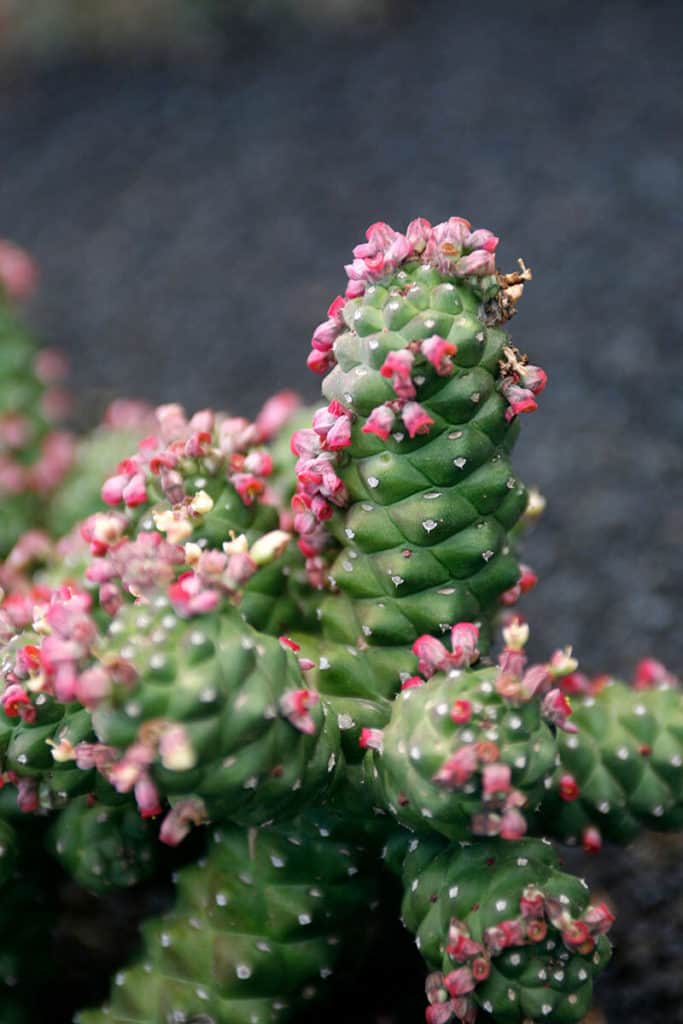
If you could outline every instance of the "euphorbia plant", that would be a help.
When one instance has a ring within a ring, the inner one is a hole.
[[[535,410],[547,378],[513,344],[506,329],[531,273],[524,265],[505,275],[495,267],[496,236],[457,217],[436,226],[419,218],[402,233],[375,223],[347,267],[348,284],[314,332],[308,366],[323,377],[325,403],[292,431],[295,402],[287,393],[270,399],[255,422],[205,409],[188,418],[179,405],[162,406],[140,444],[102,479],[100,506],[84,509],[79,529],[46,550],[20,540],[1,613],[3,690],[0,741],[5,782],[16,785],[21,812],[51,818],[48,847],[83,886],[100,891],[131,884],[153,873],[157,843],[181,844],[192,828],[206,831],[206,854],[178,873],[176,905],[166,916],[145,922],[139,958],[116,975],[107,1006],[81,1012],[81,1022],[259,1024],[283,1020],[330,983],[341,951],[358,947],[379,899],[378,879],[385,862],[403,885],[402,916],[428,965],[426,1021],[579,1021],[591,1006],[593,980],[609,959],[610,908],[590,901],[585,885],[561,870],[551,839],[599,850],[603,837],[626,842],[643,827],[676,828],[683,814],[683,705],[674,679],[655,661],[641,664],[635,686],[580,675],[570,649],[553,652],[544,664],[527,664],[528,627],[514,605],[536,577],[518,558],[520,523],[535,509],[509,460],[522,415]],[[283,452],[282,437],[291,434],[291,456]]]

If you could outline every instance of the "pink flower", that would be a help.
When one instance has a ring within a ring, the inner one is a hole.
[[[577,727],[567,721],[573,712],[568,699],[557,687],[547,693],[542,702],[541,710],[541,714],[560,729],[567,732],[578,732]]]
[[[307,358],[307,365],[309,369],[315,373],[322,375],[328,372],[335,363],[333,355],[329,352],[323,352],[313,349],[309,354]]]
[[[162,809],[159,794],[157,788],[148,773],[143,773],[134,786],[134,793],[139,812],[143,818],[154,817],[161,813]]]
[[[383,731],[376,728],[369,728],[365,727],[360,730],[359,744],[362,749],[372,749],[382,754],[383,746]]]
[[[329,430],[326,437],[326,448],[331,451],[338,451],[351,446],[351,422],[348,415],[337,417]]]
[[[477,767],[477,756],[473,744],[464,744],[455,753],[448,757],[441,767],[433,777],[433,781],[450,788],[460,788],[465,785]]]
[[[319,695],[315,690],[303,689],[291,690],[282,695],[280,699],[280,708],[283,714],[293,726],[303,733],[311,735],[315,733],[316,727],[315,722],[309,711],[319,700]]]
[[[411,439],[418,434],[427,434],[434,421],[419,403],[412,401],[407,401],[401,412],[402,418]]]
[[[263,481],[251,473],[235,473],[230,479],[244,505],[249,506],[253,504],[257,497],[263,494],[265,486]]]
[[[192,825],[201,826],[207,819],[206,807],[201,799],[194,797],[189,797],[178,800],[166,815],[162,823],[159,834],[159,840],[168,846],[177,846],[188,835]]]
[[[423,252],[431,236],[432,226],[430,222],[423,218],[416,218],[407,226],[406,237],[414,252],[419,255]]]
[[[37,284],[38,274],[36,265],[26,251],[13,243],[6,240],[0,240],[0,286],[12,300],[22,300],[26,298],[34,291]]]
[[[424,634],[415,641],[412,646],[412,652],[418,657],[418,672],[426,678],[430,678],[442,665],[448,657],[448,652],[444,645],[436,638],[428,634]]]
[[[177,613],[184,617],[191,617],[195,615],[208,613],[215,609],[220,601],[220,597],[217,591],[204,588],[199,577],[192,570],[182,574],[177,581],[169,586],[169,597]]]
[[[457,997],[465,995],[474,990],[475,986],[475,982],[470,967],[464,966],[448,973],[444,978],[444,985],[451,997]]]
[[[457,962],[463,962],[473,957],[483,953],[483,946],[471,939],[467,924],[453,917],[449,923],[448,940],[445,951],[449,957]]]
[[[588,826],[583,830],[582,837],[582,846],[585,851],[591,853],[599,852],[602,847],[602,837],[599,829],[593,826]]]
[[[434,335],[422,341],[420,345],[421,352],[432,365],[439,376],[445,376],[450,375],[454,370],[454,366],[450,357],[454,356],[457,351],[457,346],[438,335]]]
[[[495,273],[495,259],[493,253],[484,249],[480,249],[472,252],[459,258],[455,264],[454,271],[457,275],[464,276],[476,275],[481,276],[487,275]]]
[[[485,800],[498,797],[502,794],[509,792],[511,781],[511,771],[509,765],[499,763],[485,765],[482,772],[482,780],[483,796]]]
[[[525,364],[520,368],[519,373],[520,381],[523,387],[531,391],[534,395],[538,395],[545,389],[547,382],[547,375],[544,370],[540,367],[529,364]]]
[[[451,708],[450,716],[452,721],[458,724],[464,724],[470,721],[472,716],[472,706],[469,700],[462,699],[460,700],[455,700]]]
[[[385,404],[374,408],[362,428],[362,432],[367,433],[373,433],[382,440],[386,440],[391,432],[394,422],[395,417],[394,413],[389,406]]]
[[[593,936],[606,934],[610,929],[615,920],[615,916],[604,902],[589,906],[584,915],[584,920]]]
[[[21,717],[22,720],[28,723],[34,722],[36,717],[36,709],[29,696],[19,684],[13,684],[6,688],[0,699],[5,715],[9,717]]]
[[[508,408],[505,414],[506,421],[509,421],[517,415],[524,413],[529,413],[535,411],[538,407],[532,391],[518,386],[513,383],[504,382],[502,391],[508,403]]]
[[[634,677],[634,689],[639,690],[649,689],[662,685],[671,686],[675,685],[676,680],[672,673],[670,673],[662,663],[652,658],[645,658],[640,660],[636,666]]]
[[[284,390],[277,393],[265,402],[258,414],[254,423],[258,442],[262,443],[271,440],[292,417],[301,404],[301,399],[294,391]]]
[[[136,507],[147,502],[147,495],[145,479],[142,473],[138,472],[133,474],[126,484],[123,489],[122,496],[124,503],[129,507]]]
[[[523,891],[520,901],[520,909],[522,916],[528,919],[539,919],[544,917],[544,897],[543,893],[537,886],[529,885]]]
[[[478,229],[468,235],[465,241],[466,247],[471,250],[475,250],[482,249],[490,253],[495,252],[500,239],[487,229]]]
[[[512,807],[504,810],[502,817],[500,829],[500,835],[502,839],[514,841],[523,837],[527,830],[527,824],[524,817],[517,808]]]
[[[380,374],[386,378],[397,378],[402,381],[409,381],[411,376],[414,360],[414,356],[412,352],[407,349],[399,349],[389,352],[380,368]]]

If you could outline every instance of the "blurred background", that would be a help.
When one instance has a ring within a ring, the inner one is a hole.
[[[680,243],[683,220],[683,16],[678,2],[529,2],[421,0],[0,0],[0,233],[29,248],[42,266],[42,289],[28,312],[40,337],[67,350],[84,427],[118,394],[252,413],[273,388],[294,387],[313,400],[319,383],[304,367],[310,334],[345,281],[342,266],[369,223],[382,218],[401,230],[416,215],[439,221],[455,213],[500,234],[503,269],[523,255],[536,275],[511,326],[512,340],[550,373],[540,412],[525,423],[517,460],[522,479],[538,485],[550,503],[526,550],[542,581],[524,607],[534,626],[534,654],[571,642],[586,670],[629,674],[636,659],[650,653],[682,672],[683,469],[683,312]],[[683,843],[653,840],[591,872],[595,883],[620,880],[619,960],[601,994],[610,1018],[627,1012],[640,1021],[658,1020],[683,1021]]]

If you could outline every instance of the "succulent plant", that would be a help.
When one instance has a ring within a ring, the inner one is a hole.
[[[80,1013],[81,1024],[263,1024],[286,1019],[333,980],[339,964],[362,950],[378,907],[392,896],[381,884],[384,861],[402,885],[402,918],[426,961],[427,1024],[472,1023],[479,1013],[500,1022],[580,1021],[590,1009],[594,979],[610,958],[611,908],[591,901],[584,883],[561,871],[551,839],[598,851],[604,839],[626,843],[643,828],[674,829],[683,822],[683,701],[675,679],[656,661],[641,662],[633,685],[581,676],[570,648],[556,651],[542,664],[527,663],[528,626],[514,606],[537,578],[519,559],[521,529],[542,504],[512,470],[511,455],[522,414],[535,411],[546,375],[513,345],[506,329],[531,273],[524,265],[505,275],[495,267],[496,236],[457,217],[435,226],[419,218],[402,233],[373,224],[346,267],[348,283],[313,334],[308,366],[324,376],[322,408],[302,413],[289,393],[271,398],[254,422],[204,409],[189,417],[179,405],[160,406],[127,453],[119,449],[95,490],[92,477],[112,432],[88,441],[44,520],[65,537],[57,543],[34,531],[21,536],[2,566],[0,765],[6,793],[16,786],[18,807],[0,828],[5,855],[0,882],[12,889],[18,869],[12,855],[26,821],[47,819],[46,848],[84,888],[107,893],[154,875],[158,843],[179,846],[191,830],[206,837],[206,852],[178,872],[174,907],[143,925],[139,957],[116,975],[107,1004]]]

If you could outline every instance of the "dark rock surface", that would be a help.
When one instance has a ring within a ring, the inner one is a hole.
[[[628,673],[635,659],[650,652],[683,671],[680,614],[683,518],[683,366],[680,238],[683,225],[683,136],[681,124],[683,18],[676,2],[466,4],[424,0],[416,13],[374,35],[301,35],[275,47],[266,41],[219,67],[96,66],[64,68],[3,83],[0,89],[0,229],[32,250],[42,264],[44,288],[31,313],[43,336],[68,349],[79,399],[91,417],[107,398],[122,393],[253,412],[270,389],[293,385],[313,399],[317,381],[302,368],[311,330],[343,283],[342,264],[368,223],[382,218],[400,227],[418,213],[434,220],[459,213],[501,234],[503,265],[523,255],[537,274],[511,327],[514,341],[547,369],[551,380],[540,411],[526,423],[517,460],[521,476],[545,492],[550,505],[527,550],[542,582],[525,607],[534,625],[536,654],[572,642],[587,670]],[[609,883],[621,912],[617,964],[600,994],[610,1020],[683,1021],[683,915],[681,841],[648,841],[632,856],[610,856],[590,874]],[[336,1020],[369,1020],[355,998]],[[405,976],[397,971],[393,981],[399,1005]]]

